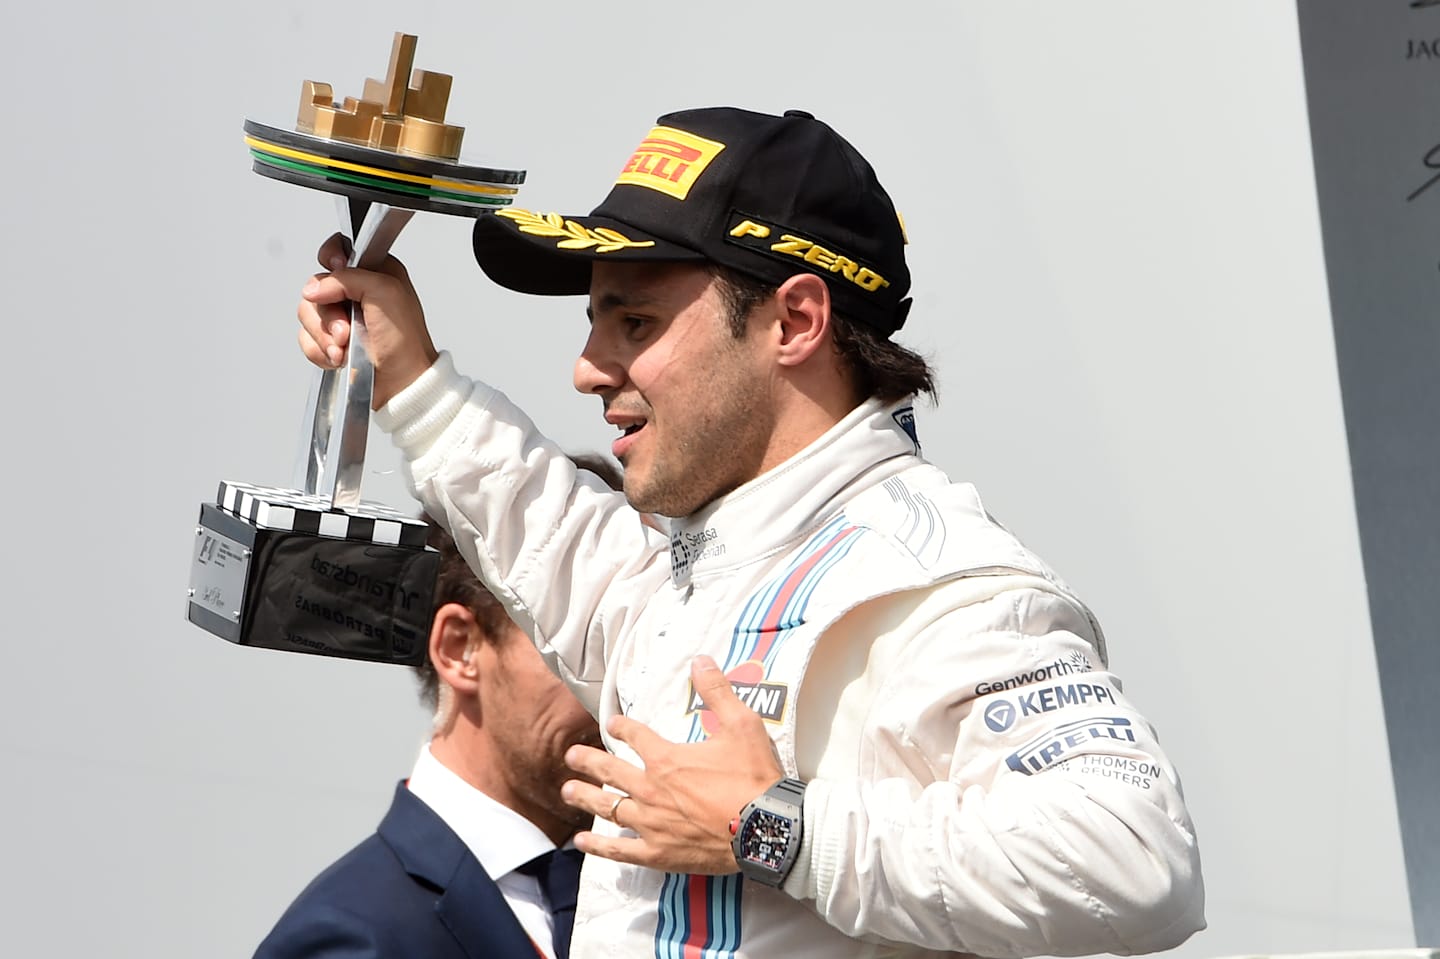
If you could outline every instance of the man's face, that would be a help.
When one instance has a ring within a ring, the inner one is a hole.
[[[713,278],[701,267],[675,264],[647,265],[596,263],[592,271],[589,338],[575,366],[575,388],[603,399],[606,420],[623,432],[611,449],[625,469],[625,493],[635,509],[673,517],[687,516],[758,475],[773,433],[772,386],[763,354],[764,336],[753,330],[743,339],[734,338]]]
[[[561,784],[577,775],[564,764],[564,753],[575,742],[603,749],[597,722],[547,666],[527,636],[508,620],[500,637],[477,644],[481,727],[491,741],[499,766],[514,799],[577,827],[587,827],[592,817],[562,802],[559,793]]]

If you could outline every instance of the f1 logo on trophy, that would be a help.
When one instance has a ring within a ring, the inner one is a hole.
[[[425,659],[438,554],[426,546],[425,524],[387,506],[359,499],[374,382],[360,309],[350,304],[351,340],[345,368],[317,371],[304,418],[311,429],[297,462],[293,490],[222,481],[215,502],[201,504],[189,589],[188,620],[212,633],[237,644],[380,662],[415,664]],[[412,69],[417,37],[396,33],[385,80],[366,79],[362,97],[335,102],[329,84],[305,81],[295,131],[245,120],[244,131],[256,174],[336,195],[342,231],[351,244],[350,266],[374,270],[416,210],[475,217],[511,203],[525,172],[466,165],[459,160],[463,128],[444,123],[452,76]]]

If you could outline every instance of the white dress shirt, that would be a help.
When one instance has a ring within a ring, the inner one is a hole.
[[[547,836],[530,821],[469,784],[435,758],[427,743],[421,751],[408,782],[409,790],[435,812],[466,846],[493,880],[523,928],[548,959],[554,959],[551,914],[537,879],[515,870],[535,857],[557,848]]]

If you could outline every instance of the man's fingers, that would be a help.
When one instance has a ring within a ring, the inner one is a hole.
[[[331,273],[320,273],[313,276],[302,289],[302,296],[304,300],[316,304],[326,304],[346,301],[349,298],[342,283]]]
[[[645,866],[651,865],[654,856],[645,840],[639,837],[623,836],[609,836],[587,831],[582,831],[575,834],[573,840],[576,848],[587,855],[597,855],[610,860],[626,863]]]
[[[623,826],[630,827],[637,808],[637,803],[624,794],[605,790],[598,786],[579,780],[569,780],[561,787],[561,798],[569,805],[599,818],[610,819],[610,812],[618,800],[624,800],[617,811],[617,816]],[[625,814],[627,811],[631,814],[628,819]]]
[[[402,264],[387,256],[376,270],[348,267],[343,238],[335,236],[322,245],[318,259],[330,272],[317,274],[304,285],[298,316],[310,343],[302,337],[301,344],[309,359],[326,369],[342,365],[349,343],[351,326],[349,312],[356,303],[363,312],[368,331],[367,345],[374,370],[372,409],[381,408],[433,364],[438,355],[425,327],[423,310]]]
[[[570,747],[565,754],[566,765],[596,782],[610,784],[627,793],[631,793],[643,787],[644,772],[627,762],[603,750],[578,744]],[[577,787],[585,784],[573,781]],[[569,801],[562,791],[562,797]],[[605,811],[592,809],[593,812]],[[571,783],[566,783],[567,790]]]
[[[336,367],[343,362],[350,335],[350,327],[347,308],[343,299],[339,302],[326,302],[308,298],[313,288],[315,297],[322,297],[329,294],[320,288],[319,277],[306,286],[307,297],[301,301],[297,309],[297,317],[301,326],[299,340],[302,350],[311,362],[323,367]]]
[[[337,232],[327,239],[317,251],[317,263],[328,271],[333,272],[348,268],[350,262],[351,248],[350,240]],[[380,264],[373,266],[373,272],[386,274],[408,283],[408,272],[402,262],[391,255],[387,255]]]
[[[648,765],[651,759],[657,755],[658,751],[671,744],[644,724],[622,715],[616,715],[607,720],[607,730],[614,737],[634,749]]]
[[[351,333],[351,326],[348,308],[346,304],[334,304],[321,311],[322,320],[334,344],[343,350],[348,346]]]
[[[739,871],[727,842],[723,843],[723,852],[697,850],[688,845],[679,854],[673,847],[666,853],[667,837],[623,834],[613,836],[591,831],[580,831],[572,838],[576,848],[587,855],[593,855],[614,861],[632,864],[665,871],[709,875],[732,874]],[[627,811],[632,804],[626,801],[620,808],[619,816],[622,823],[627,823]]]
[[[350,250],[350,243],[341,233],[335,233],[326,239],[317,252],[317,262],[324,268],[328,270],[334,269],[334,262],[338,258],[342,266],[347,262]]]
[[[362,302],[368,297],[377,294],[382,284],[394,284],[394,278],[386,275],[364,270],[347,268],[342,266],[329,273],[315,274],[302,290],[303,299],[318,305],[339,304],[349,301]]]
[[[301,344],[308,358],[322,366],[335,367],[343,363],[351,332],[349,315],[350,303],[362,296],[374,284],[370,274],[356,270],[342,270],[335,273],[314,275],[302,290],[302,300],[297,312],[302,328],[324,359],[318,359],[302,338]]]
[[[729,680],[711,657],[702,655],[694,658],[691,665],[692,685],[704,705],[723,722],[757,715],[737,697]]]
[[[304,355],[312,364],[325,368],[339,365],[330,359],[326,349],[317,343],[307,330],[302,327],[298,332],[298,341]]]

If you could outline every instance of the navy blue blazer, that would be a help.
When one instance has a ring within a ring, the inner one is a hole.
[[[494,883],[459,837],[401,782],[378,831],[316,877],[287,910],[255,953],[255,959],[329,959],[480,959],[486,957],[537,959],[538,953]]]

